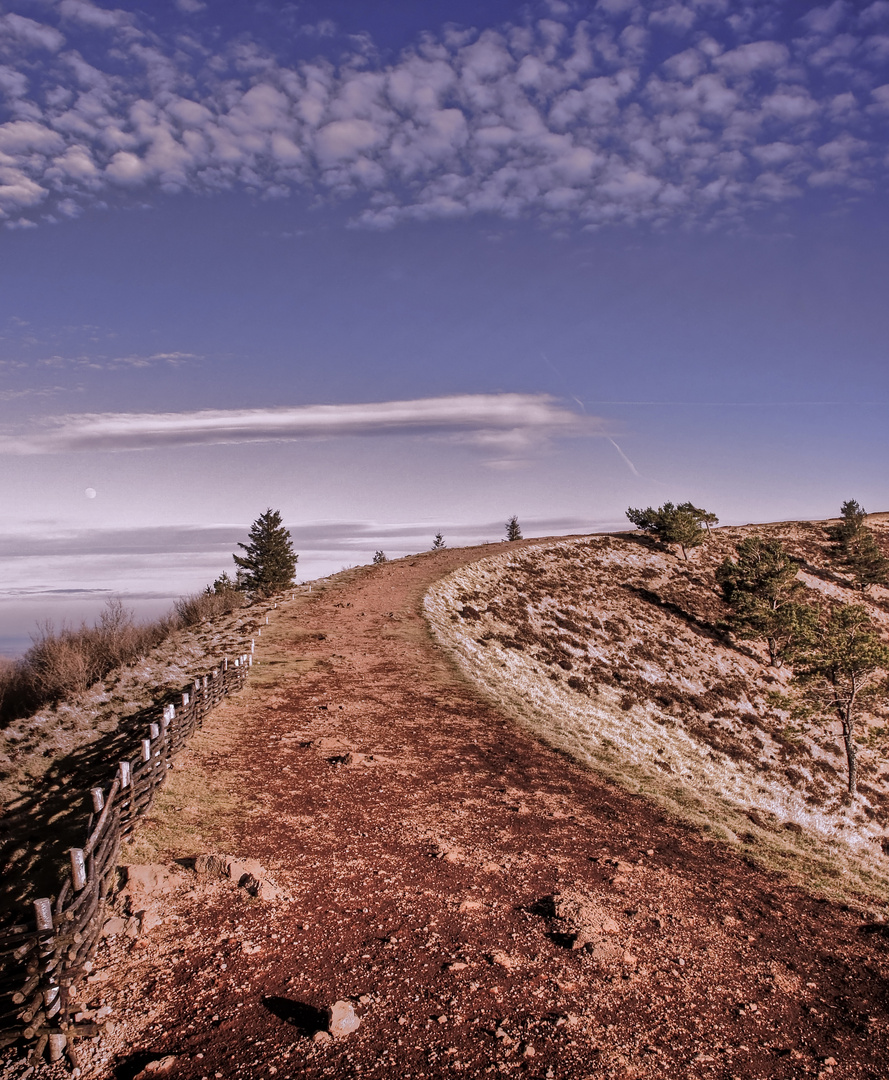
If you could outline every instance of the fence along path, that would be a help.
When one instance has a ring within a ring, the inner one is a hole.
[[[158,787],[164,782],[171,758],[182,749],[209,711],[243,686],[252,662],[252,652],[221,664],[182,693],[181,706],[158,706],[157,722],[150,723],[136,760],[121,760],[108,790],[98,787],[91,789],[93,808],[84,847],[70,849],[70,870],[55,900],[46,897],[33,901],[34,925],[15,925],[0,931],[0,1002],[13,1004],[0,1019],[0,1047],[22,1038],[33,1043],[31,1062],[35,1065],[45,1057],[54,1062],[66,1055],[73,1069],[78,1066],[74,1040],[99,1033],[97,1024],[74,1024],[79,984],[92,969],[91,960],[103,928],[105,902],[117,864],[120,844],[151,805]]]

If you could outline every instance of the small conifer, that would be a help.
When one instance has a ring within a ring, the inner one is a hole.
[[[245,555],[232,555],[238,569],[237,578],[239,588],[265,597],[287,588],[293,584],[298,556],[294,553],[289,531],[283,526],[280,511],[268,509],[251,525],[248,544],[238,543]]]

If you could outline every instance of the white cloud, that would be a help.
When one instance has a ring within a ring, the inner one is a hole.
[[[791,39],[800,26],[787,14],[784,41],[773,36],[782,11],[774,5],[736,7],[717,0],[602,1],[578,20],[561,3],[520,24],[476,31],[451,28],[424,38],[384,65],[363,40],[336,66],[326,59],[286,64],[248,38],[188,53],[143,29],[135,14],[81,0],[60,0],[56,20],[102,43],[85,55],[66,49],[59,29],[17,16],[0,16],[0,43],[54,50],[40,71],[12,59],[0,67],[0,90],[8,95],[8,121],[0,126],[0,211],[10,219],[41,202],[56,220],[101,198],[104,189],[209,192],[241,187],[270,197],[297,191],[365,199],[355,216],[366,225],[390,228],[400,220],[486,213],[586,222],[699,221],[761,205],[763,190],[796,198],[808,175],[824,178],[825,164],[818,151],[849,129],[869,147],[829,170],[837,185],[853,192],[886,178],[876,123],[884,101],[876,87],[889,51],[889,38],[880,31],[884,0],[877,0],[861,14],[873,32],[865,39],[846,31],[848,8],[836,3],[808,12],[802,38]],[[693,47],[672,53],[678,33],[706,19],[707,34],[696,32]],[[825,76],[845,79],[855,63],[855,93],[825,86]],[[319,43],[332,28],[316,24]]]
[[[132,15],[119,9],[112,10],[99,7],[88,0],[61,0],[58,6],[59,12],[63,17],[90,27],[102,29],[112,29],[131,25],[134,20]]]
[[[787,47],[779,42],[769,41],[758,41],[742,45],[720,56],[714,62],[720,69],[732,75],[746,75],[756,70],[781,68],[789,62],[790,53]]]
[[[401,435],[446,436],[479,446],[516,451],[552,437],[604,434],[605,426],[602,420],[577,414],[548,395],[505,393],[342,405],[318,405],[283,408],[232,410],[205,410],[183,413],[133,414],[88,414],[64,416],[49,422],[45,429],[0,439],[0,452],[14,455],[82,451],[115,451],[191,445],[242,443],[326,437]]]
[[[54,28],[15,13],[0,16],[0,42],[13,40],[25,45],[43,49],[53,52],[58,52],[64,44],[65,40],[63,35]]]
[[[834,31],[846,17],[847,9],[844,0],[834,0],[831,4],[815,8],[800,19],[801,23],[814,33],[825,35]]]

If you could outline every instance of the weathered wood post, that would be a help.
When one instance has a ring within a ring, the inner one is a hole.
[[[84,851],[73,847],[70,851],[71,873],[72,885],[75,891],[80,891],[86,886],[87,878]]]

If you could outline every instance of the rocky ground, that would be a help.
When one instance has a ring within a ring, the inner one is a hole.
[[[422,596],[436,578],[480,556],[477,550],[449,550],[348,573],[277,611],[260,646],[249,689],[214,712],[181,760],[124,861],[141,869],[129,870],[83,999],[83,1017],[105,1024],[102,1036],[79,1044],[83,1078],[414,1078],[511,1075],[538,1078],[882,1078],[889,1074],[889,930],[857,908],[820,901],[553,751],[481,699],[430,635],[422,614]],[[8,1051],[4,1076],[23,1080],[29,1066]]]

